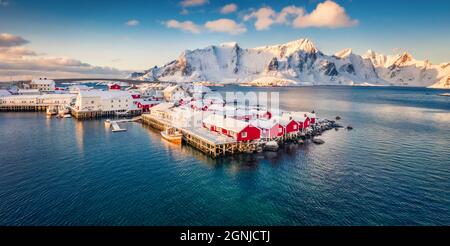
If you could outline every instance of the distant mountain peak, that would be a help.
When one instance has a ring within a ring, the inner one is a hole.
[[[407,53],[409,52],[405,52],[403,53],[402,53],[394,63],[394,64],[398,66],[403,65],[414,60],[414,59],[411,54]]]
[[[351,48],[347,48],[345,49],[344,49],[334,54],[335,57],[341,58],[345,58],[351,55],[353,52]]]
[[[304,51],[308,53],[314,53],[318,52],[318,50],[315,45],[310,39],[306,38],[300,38],[302,39],[295,40],[287,43],[282,46],[284,46],[289,47],[296,50],[300,50]]]
[[[252,83],[274,85],[285,85],[289,83],[301,85],[317,85],[321,84],[344,85],[367,84],[411,86],[433,86],[441,88],[449,88],[450,67],[449,63],[434,65],[426,61],[416,60],[408,53],[393,55],[383,55],[369,49],[363,56],[356,54],[349,48],[340,51],[333,55],[328,55],[321,52],[309,38],[302,38],[282,44],[252,48],[241,49],[236,42],[229,42],[198,49],[184,51],[177,59],[170,62],[161,67],[156,67],[148,70],[143,73],[136,73],[129,75],[135,78],[145,80],[154,80],[176,82],[186,82],[207,81],[219,83]]]

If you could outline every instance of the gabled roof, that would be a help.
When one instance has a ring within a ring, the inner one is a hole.
[[[308,118],[305,113],[306,112],[287,112],[282,114],[281,118],[287,118],[287,119],[291,118],[298,122],[303,122]]]
[[[170,93],[174,91],[175,89],[179,88],[179,85],[174,85],[166,87],[163,91],[165,93]]]
[[[161,103],[151,108],[151,111],[164,111],[168,110],[173,107],[174,107],[174,103],[170,102],[164,102],[166,103]]]
[[[285,117],[276,116],[272,117],[272,119],[279,123],[281,125],[285,127],[291,122],[294,121],[295,123],[295,120],[293,119],[288,118],[290,117]]]
[[[277,120],[272,118],[272,119],[269,120],[265,119],[257,119],[249,122],[252,124],[252,125],[262,129],[272,129],[275,125],[279,124]]]
[[[35,93],[40,94],[40,90],[38,89],[24,89],[20,88],[19,90],[18,88],[18,92],[19,94],[24,93]]]
[[[86,91],[84,90],[80,90],[79,92],[79,96],[82,97],[99,97],[102,99],[119,99],[124,97],[128,97],[131,98],[131,94],[129,92],[125,91],[112,91],[92,90]]]
[[[212,114],[207,117],[203,120],[203,123],[216,126],[225,129],[235,132],[240,132],[246,127],[250,125],[249,123],[244,121],[238,120],[231,118],[225,118],[221,115]]]
[[[31,84],[45,84],[50,85],[55,83],[55,81],[50,79],[45,79],[39,78],[41,79],[33,79],[31,82]]]

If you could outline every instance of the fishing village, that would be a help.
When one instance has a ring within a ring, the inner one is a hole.
[[[318,118],[313,110],[307,112],[293,111],[273,110],[267,105],[261,105],[257,102],[243,101],[236,98],[230,99],[224,99],[220,93],[213,91],[203,83],[188,83],[146,82],[131,84],[124,82],[112,82],[100,81],[93,85],[89,83],[64,83],[58,84],[53,80],[45,78],[41,78],[4,89],[0,89],[0,111],[9,112],[40,111],[45,112],[47,117],[61,119],[74,117],[78,120],[105,118],[105,127],[110,128],[112,132],[125,132],[123,125],[127,122],[139,122],[160,131],[162,141],[166,141],[176,144],[187,144],[213,158],[241,153],[254,153],[266,151],[277,151],[284,143],[291,142],[302,144],[308,143],[323,144],[324,141],[316,137],[321,135],[323,131],[342,127],[336,121]],[[347,126],[348,130],[352,130],[352,126]],[[335,120],[341,120],[338,115]]]

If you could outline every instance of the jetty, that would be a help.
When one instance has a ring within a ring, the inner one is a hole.
[[[123,123],[140,121],[141,119],[141,117],[135,117],[131,119],[109,120],[109,119],[105,121],[105,126],[108,128],[112,128],[112,132],[121,132],[126,131],[126,129],[120,127],[119,123]]]
[[[174,128],[182,133],[182,138],[184,142],[206,154],[214,158],[239,153],[251,153],[257,150],[257,147],[261,145],[261,141],[238,142],[231,137],[214,132],[212,132],[205,128],[201,127],[182,127],[174,125],[168,120],[149,114],[142,114],[142,123],[158,130],[162,131],[168,128]]]
[[[126,131],[126,129],[122,128],[121,129],[117,122],[112,122],[111,124],[112,132],[119,132]]]

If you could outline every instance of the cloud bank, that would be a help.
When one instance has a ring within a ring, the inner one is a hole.
[[[233,35],[244,33],[247,31],[246,27],[242,24],[237,24],[234,20],[228,19],[218,19],[218,20],[206,22],[204,26],[210,31],[215,32],[220,32],[227,33]]]
[[[209,3],[209,1],[207,0],[184,0],[180,2],[180,5],[183,7],[190,7],[201,6]]]
[[[184,31],[193,33],[197,34],[201,32],[200,27],[192,22],[193,21],[185,21],[181,22],[173,19],[168,21],[167,22],[166,20],[165,25],[169,28],[179,29]]]
[[[29,79],[34,76],[59,77],[82,77],[87,75],[91,77],[124,77],[128,72],[109,67],[96,66],[83,62],[79,60],[65,57],[49,57],[24,47],[24,45],[29,43],[29,41],[20,36],[14,35],[7,33],[0,33],[0,80],[19,79]]]
[[[201,33],[205,31],[220,33],[225,33],[233,35],[236,35],[244,33],[247,31],[245,25],[236,23],[234,20],[230,19],[223,18],[218,20],[207,21],[205,24],[201,25],[196,24],[191,21],[180,21],[172,19],[163,23],[169,28],[178,29],[183,31],[192,33],[197,34]]]
[[[236,4],[232,3],[230,4],[228,4],[224,6],[220,9],[220,13],[225,14],[229,14],[237,11],[238,7]]]
[[[284,8],[278,13],[270,7],[263,7],[252,11],[244,16],[244,21],[249,21],[253,19],[255,20],[254,25],[256,30],[268,30],[273,24],[282,24],[289,25],[295,28],[307,28],[311,27],[320,28],[336,28],[351,27],[357,25],[358,21],[351,18],[346,12],[344,8],[335,2],[330,0],[318,4],[316,8],[309,14],[303,7],[298,7],[294,5],[288,6]]]
[[[140,23],[140,21],[136,19],[132,19],[128,21],[125,23],[125,24],[130,27],[138,26]]]

